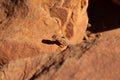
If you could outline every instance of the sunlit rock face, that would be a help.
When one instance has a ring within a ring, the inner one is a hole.
[[[51,53],[56,51],[59,47],[60,46],[56,44],[55,41],[52,41],[52,37],[54,34],[58,34],[63,35],[69,40],[70,44],[76,44],[81,42],[85,34],[86,26],[87,28],[88,19],[86,10],[88,5],[88,0],[0,0],[0,60],[4,63],[12,59],[23,58],[25,57],[38,55],[40,53]]]

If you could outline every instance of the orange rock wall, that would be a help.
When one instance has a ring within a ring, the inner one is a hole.
[[[33,0],[11,0],[1,0],[0,3],[1,6],[0,11],[0,56],[1,54],[0,59],[4,58],[7,59],[13,59],[26,57],[30,56],[37,55],[40,53],[48,53],[55,52],[59,46],[53,43],[52,44],[52,39],[51,37],[55,34],[61,34],[65,36],[70,42],[72,44],[76,44],[81,42],[85,34],[85,31],[87,27],[88,22],[87,11],[86,11],[88,4],[88,0]],[[45,41],[48,43],[46,44],[41,41]]]

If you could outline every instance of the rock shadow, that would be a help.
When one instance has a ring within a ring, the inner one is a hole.
[[[98,32],[102,32],[118,28],[120,28],[120,6],[117,5],[112,2],[112,0],[89,0],[88,14],[89,18],[89,23],[92,24],[92,27],[91,27],[87,29],[95,33]]]
[[[52,44],[60,45],[61,44],[57,41],[54,41],[45,39],[44,38],[41,42],[45,44],[53,45]]]

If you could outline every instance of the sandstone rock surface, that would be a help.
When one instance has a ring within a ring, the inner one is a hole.
[[[15,59],[28,57],[37,55],[41,53],[50,53],[55,52],[59,47],[59,43],[58,45],[56,41],[52,41],[52,37],[54,34],[58,34],[63,35],[68,39],[71,44],[75,44],[81,42],[85,34],[86,26],[87,28],[88,19],[86,10],[88,5],[88,0],[33,0],[0,0],[0,64],[3,64],[9,61],[9,60],[13,60]]]
[[[45,54],[37,56],[37,57],[22,59],[14,61],[12,61],[2,69],[1,74],[1,76],[2,80],[119,80],[120,78],[119,73],[120,75],[120,67],[119,69],[120,63],[119,65],[120,59],[120,49],[119,51],[120,43],[120,29],[115,29],[117,30],[108,31],[103,33],[102,37],[100,39],[94,40],[90,42],[84,42],[80,44],[73,46],[68,47],[68,48],[59,54],[50,54],[45,55]]]

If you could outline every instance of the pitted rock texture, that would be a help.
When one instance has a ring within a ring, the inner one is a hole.
[[[76,44],[81,42],[85,34],[85,31],[87,27],[88,19],[86,10],[88,5],[88,0],[33,0],[0,0],[0,64],[3,64],[9,61],[9,60],[13,60],[15,59],[28,57],[37,55],[41,53],[51,53],[56,51],[57,49],[58,51],[59,46],[56,41],[52,41],[52,36],[55,34],[61,34],[65,36],[69,41],[72,44]]]
[[[67,63],[72,65],[72,63],[74,60],[75,58],[75,60],[80,58],[83,54],[84,53],[94,44],[95,44],[96,41],[91,41],[93,42],[88,42],[79,44],[75,46],[70,46],[65,50],[63,52],[51,54],[43,54],[35,57],[22,59],[19,59],[12,61],[11,60],[9,64],[4,66],[1,70],[0,73],[1,71],[1,76],[0,78],[3,80],[53,80],[55,79],[54,75],[59,72],[59,69],[61,69],[61,66],[64,66],[64,61],[66,64],[66,61],[70,61],[70,63]],[[62,76],[60,80],[64,80],[62,79],[66,80],[63,76],[63,79],[62,78]],[[68,75],[70,74],[71,74],[73,73],[68,73]],[[67,74],[61,74],[63,75],[67,75]],[[71,70],[72,69],[71,67],[73,66],[70,66]],[[11,69],[12,68],[14,69]]]
[[[117,29],[115,30],[104,32],[100,39],[96,39],[92,41],[88,42],[84,42],[80,44],[70,46],[65,50],[62,52],[58,54],[46,54],[40,55],[36,57],[23,59],[12,61],[7,65],[4,66],[1,70],[1,79],[4,80],[119,80],[120,78],[119,73],[120,75],[120,67],[119,69],[120,63],[120,49],[119,51],[120,43],[120,29]]]

